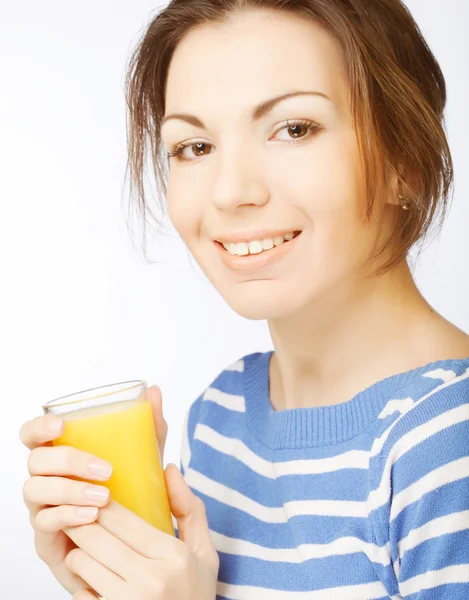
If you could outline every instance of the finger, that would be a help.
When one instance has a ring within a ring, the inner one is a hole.
[[[201,498],[195,495],[189,487],[183,477],[180,471],[176,465],[170,463],[165,471],[166,486],[170,503],[171,512],[178,522],[179,538],[191,551],[195,555],[217,560],[218,556],[214,549],[213,543],[209,528],[205,505]]]
[[[80,577],[94,590],[101,596],[115,600],[128,600],[127,584],[121,577],[104,566],[90,556],[80,548],[76,548],[69,552],[65,559],[65,563],[68,569]]]
[[[127,581],[131,578],[135,579],[138,574],[139,568],[143,562],[143,558],[128,547],[120,540],[116,538],[97,523],[83,526],[68,528],[64,528],[64,533],[81,549],[90,557],[114,573],[119,575],[123,580]],[[94,589],[96,589],[92,582],[84,578]],[[137,563],[139,558],[142,562],[141,564]]]
[[[75,476],[82,479],[88,479],[101,481],[105,481],[109,479],[112,473],[112,465],[109,463],[89,453],[70,446],[62,445],[64,446],[46,447],[37,447],[30,452],[28,459],[28,469],[31,476],[40,475]]]
[[[98,516],[98,507],[63,505],[61,506],[44,508],[37,513],[35,520],[35,529],[47,533],[52,533],[57,532],[67,527],[71,527],[94,522]]]
[[[180,545],[183,543],[175,537],[159,530],[152,526],[133,512],[115,501],[111,500],[108,505],[99,511],[98,519],[98,523],[111,534],[120,540],[135,552],[146,558],[154,559],[159,558],[167,558],[169,553],[180,551]]]
[[[39,416],[23,424],[20,430],[19,435],[21,441],[25,446],[31,450],[39,446],[49,443],[60,436],[64,430],[64,421],[61,419],[53,415],[46,415],[44,416]]]
[[[27,480],[23,488],[23,495],[24,499],[27,504],[33,504],[57,506],[65,504],[68,505],[77,505],[81,506],[88,505],[102,507],[109,501],[110,495],[109,491],[106,487],[75,481],[71,479],[58,477],[48,477],[36,476]]]
[[[166,420],[164,418],[162,408],[162,396],[160,388],[155,385],[147,389],[147,397],[152,409],[153,416],[160,455],[162,464],[164,459],[164,452],[166,440],[167,439],[168,427]]]

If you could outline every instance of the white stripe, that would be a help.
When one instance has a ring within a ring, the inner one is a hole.
[[[230,410],[240,412],[246,412],[245,401],[244,397],[239,395],[235,395],[224,392],[212,387],[208,387],[205,391],[203,396],[203,400],[207,400],[212,401]]]
[[[399,551],[399,556],[402,558],[405,553],[428,540],[439,537],[446,534],[449,534],[469,529],[469,510],[453,513],[433,519],[429,521],[420,527],[411,530],[407,536],[401,539],[398,545]]]
[[[418,500],[425,494],[439,488],[444,485],[469,476],[469,456],[467,456],[450,462],[435,469],[395,495],[392,502],[390,518],[391,523],[400,512],[406,508],[406,506]]]
[[[214,531],[210,529],[210,534],[214,545],[217,551],[233,555],[259,559],[270,562],[281,562],[293,564],[299,564],[312,559],[327,558],[358,553],[366,555],[370,561],[385,566],[389,565],[389,554],[384,546],[380,547],[362,540],[354,536],[344,536],[326,544],[301,544],[295,547],[288,548],[270,548],[237,538],[230,537]]]
[[[194,438],[204,443],[222,454],[232,457],[246,465],[249,469],[259,475],[269,479],[277,479],[283,476],[316,474],[332,472],[350,468],[368,470],[369,466],[369,452],[364,450],[352,450],[339,455],[320,459],[301,459],[272,462],[257,455],[238,438],[231,438],[221,434],[207,425],[199,423],[196,427]]]
[[[244,370],[244,361],[243,359],[239,359],[239,360],[228,366],[225,370],[228,371],[232,371],[243,372]]]
[[[430,589],[444,584],[463,583],[469,583],[469,564],[461,564],[450,566],[434,571],[427,571],[427,572],[408,579],[400,583],[399,586],[402,595],[406,597],[425,589]],[[447,591],[449,598],[451,594]],[[441,594],[447,593],[442,591]]]
[[[369,513],[367,503],[362,501],[322,500],[307,500],[286,502],[280,507],[269,507],[255,501],[241,493],[215,481],[193,469],[189,467],[185,478],[189,486],[198,491],[226,505],[240,510],[265,523],[287,523],[291,517],[305,515],[315,515],[349,517],[367,518]]]
[[[426,377],[437,379],[441,379],[444,381],[449,381],[455,377],[456,377],[456,373],[454,371],[447,369],[439,368],[428,372],[422,375]]]
[[[408,432],[399,438],[392,449],[393,462],[395,462],[404,455],[419,444],[442,431],[455,425],[469,420],[469,401],[454,408],[445,411],[428,420],[420,425],[413,428]]]
[[[371,562],[380,564],[385,567],[390,564],[389,553],[385,546],[380,547],[375,544],[368,543],[354,536],[346,536],[339,538],[328,544],[301,544],[297,547],[287,548],[271,548],[237,538],[233,538],[209,529],[209,533],[217,552],[250,558],[254,558],[268,562],[279,562],[293,564],[300,564],[311,559],[326,558],[343,555],[349,555],[359,552],[365,554]],[[176,518],[172,515],[173,528],[178,531],[178,524]]]
[[[384,419],[390,415],[397,411],[401,413],[408,411],[415,401],[412,397],[408,397],[401,399],[392,399],[388,401],[378,416],[379,419]]]
[[[256,586],[236,585],[218,582],[217,587],[217,594],[223,597],[232,600],[332,600],[363,600],[366,598],[375,598],[387,595],[386,589],[381,581],[377,581],[372,583],[355,585],[348,585],[319,590],[305,591],[278,590],[265,588]],[[394,597],[397,600],[399,596]]]

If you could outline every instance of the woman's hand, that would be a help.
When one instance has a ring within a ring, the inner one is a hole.
[[[64,529],[78,548],[70,552],[65,560],[67,567],[88,584],[91,590],[82,590],[73,595],[73,600],[96,600],[97,596],[93,589],[107,600],[215,600],[219,566],[219,558],[211,539],[203,501],[190,490],[178,468],[171,463],[165,471],[165,476],[171,511],[178,521],[179,539],[158,530],[133,513],[114,501],[100,510],[98,520],[91,524]]]
[[[72,479],[76,478],[103,482],[110,478],[106,475],[101,477],[89,471],[89,463],[96,461],[102,463],[99,458],[68,446],[53,446],[51,441],[61,436],[63,429],[53,429],[54,425],[60,424],[60,419],[51,415],[45,415],[24,423],[20,431],[20,440],[31,451],[28,458],[28,469],[30,477],[25,483],[23,490],[24,501],[30,513],[30,521],[34,531],[35,548],[38,555],[49,567],[54,575],[64,588],[72,595],[81,589],[88,587],[82,579],[70,571],[65,562],[67,556],[76,546],[61,529],[91,523],[97,519],[98,509],[107,504],[108,500],[105,496],[101,500],[87,498],[84,491],[94,486]],[[161,392],[158,387],[152,386],[146,391],[152,408],[162,462],[167,432],[167,424],[163,417]],[[85,508],[94,508],[96,513],[84,517],[79,511]],[[106,487],[97,485],[97,489],[107,493]]]

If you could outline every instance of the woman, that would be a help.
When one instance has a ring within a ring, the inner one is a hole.
[[[84,502],[80,481],[62,485],[43,475],[84,475],[85,456],[72,453],[66,470],[60,467],[59,449],[41,448],[53,439],[44,417],[23,425],[20,438],[32,450],[25,492],[39,553],[74,599],[88,600],[98,593],[109,599],[275,599],[469,598],[469,336],[436,312],[417,289],[408,262],[408,253],[445,214],[454,172],[444,129],[445,83],[441,70],[406,7],[398,0],[231,0],[176,0],[151,22],[132,58],[127,83],[129,114],[129,163],[132,186],[144,215],[148,209],[143,180],[146,153],[149,148],[172,222],[213,285],[236,312],[249,319],[267,319],[275,351],[251,354],[228,366],[189,408],[181,466],[189,490],[173,475],[168,480],[173,513],[180,517],[178,546],[158,538],[178,566],[170,574],[152,561],[153,585],[141,582],[141,553],[129,542],[133,521],[113,530],[107,502]],[[74,504],[99,507],[99,516],[88,517],[95,529],[79,526]],[[156,423],[165,438],[157,389],[152,389]],[[98,540],[102,529],[115,534]]]

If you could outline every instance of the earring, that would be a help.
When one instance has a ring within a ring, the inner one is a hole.
[[[397,194],[397,198],[399,199],[399,203],[402,209],[405,210],[409,210],[411,207],[411,202],[405,199],[401,194]]]

